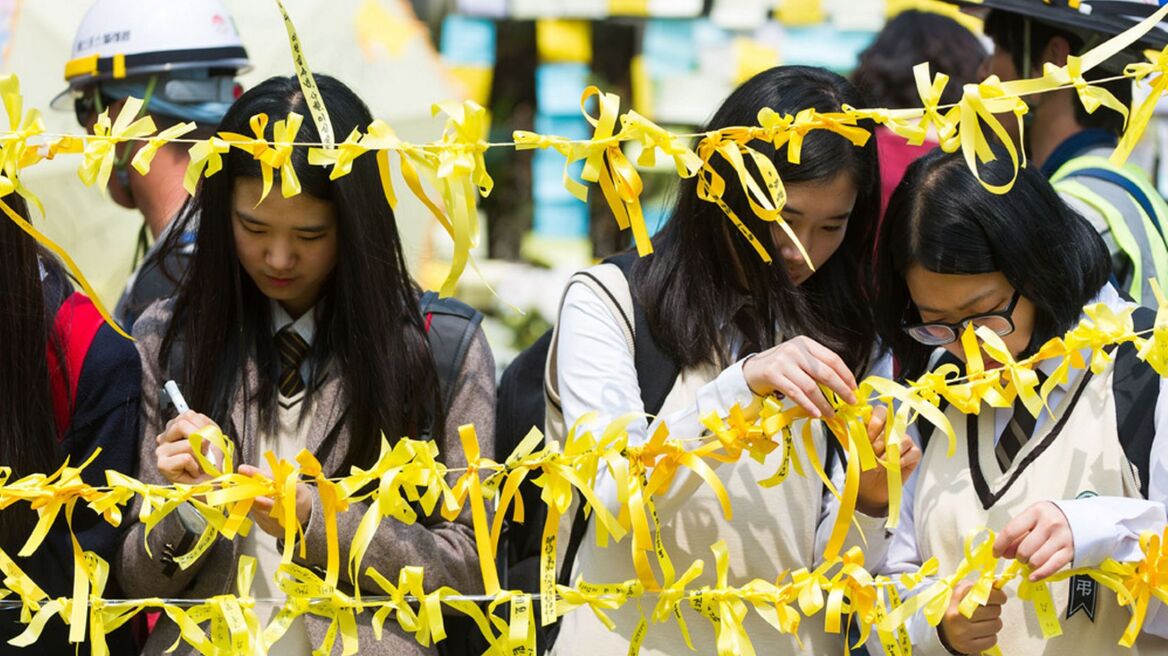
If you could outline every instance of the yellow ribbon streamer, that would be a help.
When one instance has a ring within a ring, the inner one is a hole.
[[[147,136],[155,132],[155,125],[152,118],[148,116],[137,118],[142,109],[142,100],[131,97],[126,99],[123,106],[116,119],[111,123],[108,108],[100,114],[93,129],[93,134],[87,137],[85,141],[84,158],[78,170],[79,178],[88,186],[98,185],[104,193],[117,156],[116,149],[117,145],[128,140]]]
[[[640,201],[643,185],[641,178],[621,148],[621,142],[632,135],[626,134],[616,135],[615,131],[618,117],[620,98],[614,94],[602,93],[595,85],[586,88],[581,99],[581,109],[586,119],[594,128],[593,138],[587,147],[582,179],[589,182],[598,182],[621,230],[631,229],[638,254],[643,256],[653,252]],[[594,117],[587,111],[587,103],[595,95],[600,115]],[[643,133],[644,124],[637,124]]]
[[[438,162],[435,175],[441,194],[450,213],[450,232],[454,240],[454,252],[450,272],[440,289],[440,296],[445,297],[453,295],[457,281],[470,258],[470,250],[478,244],[479,229],[474,187],[484,197],[489,195],[493,187],[493,181],[486,169],[483,155],[487,148],[486,140],[488,123],[486,110],[472,100],[461,104],[447,103],[437,104],[432,107],[432,114],[444,113],[449,117],[439,145]]]
[[[311,116],[321,138],[322,143],[325,149],[332,149],[335,144],[335,135],[327,109],[301,47],[301,43],[293,23],[281,0],[275,0],[282,15],[289,41],[295,71],[303,94]]]
[[[230,132],[223,132],[218,136],[232,146],[249,153],[260,163],[263,186],[261,196],[257,204],[262,203],[270,191],[273,181],[273,171],[280,170],[281,194],[285,199],[300,194],[301,186],[291,159],[293,147],[304,117],[292,111],[285,120],[276,121],[273,127],[273,143],[266,142],[265,132],[269,120],[267,114],[261,113],[251,117],[249,124],[253,133],[252,137]]]

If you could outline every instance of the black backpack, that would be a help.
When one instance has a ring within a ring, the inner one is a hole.
[[[533,426],[543,430],[545,419],[545,370],[554,331],[550,329],[515,358],[505,370],[498,386],[496,432],[496,450],[501,460],[513,452]],[[525,523],[506,521],[497,556],[497,563],[503,589],[539,593],[539,565],[541,536],[548,512],[540,497],[540,489],[529,478],[519,487],[525,510]],[[653,338],[644,310],[634,301],[631,318],[621,309],[621,318],[634,339],[634,359],[645,412],[654,416],[660,411],[679,374],[679,367],[659,346]],[[587,522],[581,503],[574,517],[564,556],[557,564],[559,571],[557,583],[568,586],[575,557],[586,532]],[[634,264],[638,258],[636,252],[627,252],[607,259],[605,263],[617,266],[631,286]],[[554,645],[558,623],[545,627],[537,626],[537,653],[544,653]],[[614,308],[622,306],[604,285],[586,270],[576,275],[592,278],[593,288],[606,291]],[[532,616],[540,617],[537,605]]]

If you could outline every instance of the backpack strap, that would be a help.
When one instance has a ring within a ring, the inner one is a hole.
[[[436,292],[428,291],[421,295],[419,301],[428,342],[436,364],[444,409],[449,409],[455,392],[455,384],[466,356],[483,319],[483,315],[472,307],[452,298],[440,298]]]
[[[635,355],[636,351],[635,330],[633,322],[633,305],[627,284],[623,279],[620,271],[613,267],[601,264],[576,273],[569,280],[562,294],[559,313],[563,311],[563,303],[571,287],[576,284],[581,284],[592,290],[595,295],[605,303],[621,328],[628,348]],[[558,355],[559,325],[558,320],[551,332],[544,372],[544,392],[547,403],[556,412],[562,416],[562,406],[558,386]]]
[[[1139,184],[1125,173],[1117,169],[1113,170],[1100,167],[1089,167],[1076,169],[1069,173],[1067,177],[1086,177],[1106,181],[1121,188],[1130,195],[1148,217],[1158,232],[1162,230],[1160,221],[1160,217],[1152,200]]]
[[[1155,420],[1155,411],[1160,389],[1160,377],[1148,364],[1139,359],[1135,345],[1129,342],[1119,346],[1116,355],[1112,383],[1115,406],[1118,437],[1128,460],[1138,472],[1140,491],[1144,499],[1148,497],[1150,453],[1156,433]],[[1132,314],[1135,331],[1150,330],[1154,325],[1156,312],[1141,306]]]
[[[632,306],[635,345],[634,358],[641,394],[646,413],[654,415],[659,413],[680,372],[676,362],[662,349],[654,338],[643,306],[630,302]],[[639,258],[635,252],[627,251],[604,261],[618,267],[625,279],[627,287],[631,288],[633,277],[633,267]]]
[[[73,293],[64,300],[56,310],[52,328],[52,335],[46,349],[47,359],[50,375],[50,385],[55,421],[60,441],[69,431],[81,374],[88,351],[104,321],[90,299],[79,293]]]

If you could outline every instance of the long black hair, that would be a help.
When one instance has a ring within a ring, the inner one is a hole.
[[[1067,206],[1037,169],[1021,168],[1012,190],[1001,196],[985,189],[968,168],[961,153],[946,154],[937,150],[912,164],[892,197],[881,231],[877,269],[876,319],[882,341],[892,349],[908,378],[924,374],[931,350],[902,332],[902,321],[919,321],[905,281],[906,272],[915,265],[936,273],[966,275],[1001,272],[1012,286],[1035,306],[1035,326],[1027,353],[1076,324],[1084,306],[1096,296],[1112,272],[1105,243],[1088,222]],[[1009,157],[1001,156],[978,169],[986,180],[1000,184],[1013,173]]]
[[[874,138],[859,148],[837,133],[813,130],[804,141],[800,165],[789,164],[785,145],[776,150],[771,144],[755,141],[751,146],[772,159],[782,180],[787,184],[827,182],[844,173],[854,181],[858,194],[841,247],[801,287],[794,286],[781,263],[766,264],[730,223],[717,205],[699,199],[695,179],[683,181],[672,215],[653,241],[655,252],[635,263],[633,296],[645,309],[654,337],[682,368],[706,363],[724,366],[729,361],[724,331],[733,322],[747,330],[747,339],[764,349],[782,337],[809,336],[838,352],[851,369],[862,372],[871,356],[875,336],[861,274],[872,247],[873,232],[880,207],[878,162]],[[737,88],[709,121],[706,131],[757,124],[759,110],[767,106],[783,116],[811,107],[821,112],[839,112],[843,104],[862,106],[857,90],[845,79],[825,69],[785,65],[764,71]],[[729,183],[724,199],[774,258],[780,257],[778,245],[772,234],[773,226],[753,214],[740,187]],[[737,180],[729,166],[717,158],[712,165],[726,180]],[[744,304],[752,307],[747,322],[734,320]],[[872,124],[861,122],[870,131]]]
[[[332,203],[337,214],[337,264],[316,305],[317,332],[312,348],[313,371],[308,390],[310,399],[323,367],[331,363],[342,378],[349,405],[346,421],[352,437],[342,471],[354,464],[367,466],[376,458],[382,432],[390,441],[443,427],[437,370],[427,343],[418,302],[418,291],[408,273],[393,213],[381,190],[377,163],[371,154],[355,160],[351,174],[329,181],[330,169],[308,164],[307,148],[295,147],[291,160],[305,194]],[[259,373],[259,390],[245,390],[248,403],[259,403],[261,425],[274,427],[278,392],[274,370],[278,361],[272,339],[270,304],[238,261],[232,227],[234,186],[238,178],[260,178],[261,168],[251,155],[234,148],[224,156],[223,171],[205,179],[166,247],[177,247],[178,236],[198,223],[196,253],[174,303],[173,317],[163,340],[160,365],[167,366],[172,350],[181,346],[184,366],[180,372],[192,405],[222,424],[230,411],[233,395],[240,389],[245,360],[253,357]],[[321,141],[296,77],[272,77],[241,96],[226,114],[218,129],[250,135],[249,118],[262,112],[270,117],[265,139],[272,140],[272,125],[294,111],[305,117],[296,142]],[[332,77],[317,74],[316,79],[335,132],[343,137],[356,128],[365,129],[373,119],[368,108],[351,89]]]
[[[60,465],[61,451],[58,444],[50,382],[49,357],[50,349],[58,356],[63,355],[60,340],[52,331],[52,313],[56,310],[45,300],[45,285],[57,282],[67,283],[67,279],[50,255],[43,257],[36,241],[6,217],[0,217],[0,299],[3,309],[0,313],[0,371],[8,372],[0,380],[0,464],[11,468],[13,479],[35,473],[50,473]],[[35,518],[24,503],[0,513],[0,535],[5,545],[22,538],[14,537],[32,528]],[[29,217],[26,203],[13,193],[3,200],[22,217]],[[58,367],[66,367],[64,357],[57,357]],[[47,280],[42,283],[42,265]]]
[[[874,40],[860,55],[852,80],[872,106],[892,108],[920,107],[921,100],[917,93],[912,70],[915,65],[924,62],[930,63],[932,73],[943,73],[951,77],[941,97],[942,105],[960,101],[964,84],[977,82],[977,71],[987,54],[980,40],[971,32],[952,18],[932,12],[909,10],[901,13],[887,23]]]

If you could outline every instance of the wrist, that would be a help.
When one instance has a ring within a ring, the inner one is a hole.
[[[760,391],[759,386],[752,379],[749,373],[751,362],[758,353],[752,353],[744,358],[741,362],[741,368],[743,377],[746,384],[751,393],[759,397],[764,397],[770,393],[766,391]]]
[[[940,644],[944,647],[949,654],[953,654],[955,656],[965,656],[963,652],[959,651],[952,646],[947,639],[944,630],[944,620],[936,628],[936,629]]]
[[[878,518],[888,517],[888,504],[886,499],[884,502],[866,502],[862,499],[857,499],[856,510],[869,517]]]

